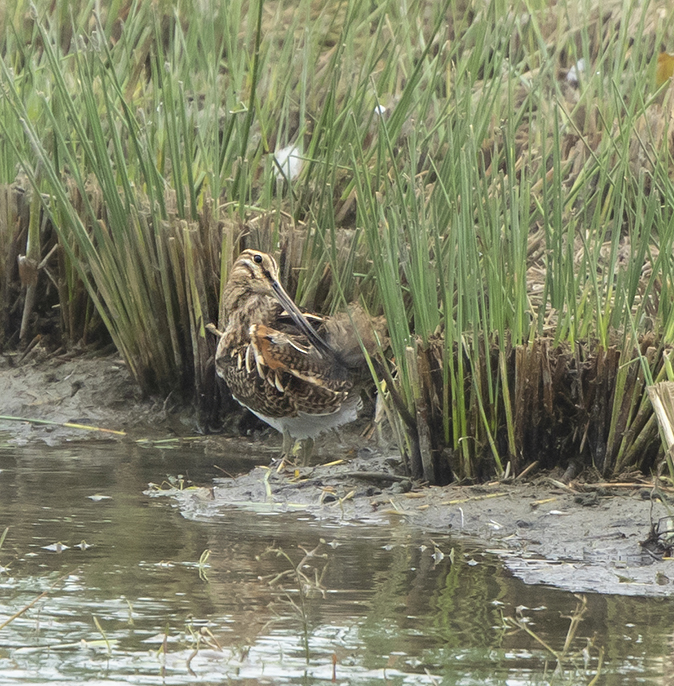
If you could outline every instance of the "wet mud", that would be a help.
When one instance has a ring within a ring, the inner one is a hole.
[[[654,555],[640,544],[647,539],[652,524],[672,512],[672,494],[654,490],[650,479],[621,484],[563,483],[548,476],[533,477],[525,483],[513,482],[466,486],[424,487],[404,477],[397,452],[348,435],[349,449],[329,436],[321,440],[320,456],[335,463],[280,470],[260,465],[243,474],[179,490],[150,486],[151,495],[175,499],[186,517],[216,517],[223,508],[242,508],[267,512],[300,511],[347,524],[389,523],[467,538],[498,554],[514,575],[531,584],[544,584],[572,591],[633,595],[664,596],[674,593],[674,561]],[[126,440],[145,434],[175,436],[177,428],[189,434],[187,415],[169,411],[166,400],[142,398],[123,363],[116,358],[33,359],[20,364],[5,357],[0,364],[0,414],[62,422],[74,422],[126,432],[126,436],[59,426],[0,421],[3,438],[18,445],[42,441],[49,444],[95,438]],[[213,436],[206,438],[215,462],[244,454],[271,459],[279,442],[274,438],[264,442]]]
[[[638,484],[615,487],[576,484],[575,488],[561,487],[548,477],[540,477],[527,484],[497,483],[475,486],[416,487],[392,471],[395,455],[357,456],[338,465],[319,466],[278,473],[274,468],[258,467],[246,474],[230,479],[219,479],[214,487],[153,492],[176,498],[186,516],[212,517],[224,508],[237,507],[269,512],[306,511],[318,518],[345,522],[386,523],[464,536],[498,554],[514,575],[531,584],[544,584],[575,592],[592,592],[631,595],[664,596],[674,593],[674,560],[658,559],[640,545],[648,537],[651,523],[669,514],[671,508],[664,493],[656,497],[651,486]]]
[[[0,415],[40,420],[53,423],[47,424],[0,420],[0,429],[10,432],[14,443],[22,444],[27,441],[42,441],[52,446],[71,440],[121,438],[119,434],[94,430],[89,431],[58,425],[70,423],[134,434],[165,434],[170,431],[172,422],[163,399],[144,398],[124,363],[118,356],[47,356],[36,350],[24,359],[19,355],[0,355]]]

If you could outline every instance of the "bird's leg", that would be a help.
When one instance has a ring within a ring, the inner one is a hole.
[[[294,446],[294,440],[288,431],[284,430],[283,434],[283,438],[281,455],[283,458],[290,457]]]
[[[314,443],[314,438],[308,438],[296,440],[286,431],[284,431],[280,462],[277,471],[283,470],[288,462],[292,464],[293,457],[297,462],[298,466],[308,466],[313,453]]]
[[[287,430],[283,430],[283,439],[279,465],[277,469],[279,472],[283,470],[287,461],[291,459],[293,452],[295,441]]]
[[[310,462],[313,453],[314,443],[314,439],[310,437],[300,440],[299,442],[301,447],[299,453],[301,466],[308,466]]]

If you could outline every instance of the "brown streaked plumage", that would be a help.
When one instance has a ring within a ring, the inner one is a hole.
[[[288,453],[291,447],[290,438],[305,441],[305,454],[310,451],[313,440],[319,433],[355,420],[361,403],[357,382],[359,372],[366,368],[359,342],[348,316],[326,318],[300,311],[279,283],[277,264],[269,254],[249,249],[243,251],[235,262],[223,292],[223,300],[226,325],[218,343],[215,362],[217,374],[224,379],[236,400],[266,422],[284,434],[284,453]],[[366,346],[374,351],[375,344],[371,328],[358,334],[366,340]]]

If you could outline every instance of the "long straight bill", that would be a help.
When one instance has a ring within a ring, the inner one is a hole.
[[[272,287],[279,301],[300,329],[314,345],[320,353],[333,357],[339,357],[336,351],[332,349],[314,329],[308,322],[304,316],[277,280],[273,279],[271,281]]]

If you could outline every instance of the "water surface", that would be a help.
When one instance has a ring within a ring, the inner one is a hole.
[[[413,529],[404,522],[376,527],[344,522],[321,523],[305,513],[277,514],[229,509],[212,518],[186,518],[171,499],[144,496],[149,484],[189,482],[206,487],[225,470],[231,474],[253,466],[246,443],[232,444],[231,458],[211,457],[199,442],[172,448],[113,443],[81,442],[60,448],[13,446],[0,438],[0,530],[10,529],[0,553],[0,625],[44,593],[31,607],[0,630],[0,685],[67,682],[96,684],[289,683],[418,684],[492,684],[591,683],[602,656],[600,684],[661,684],[672,668],[674,605],[670,599],[587,595],[588,610],[559,672],[551,650],[562,651],[577,600],[572,594],[539,586],[527,586],[509,575],[496,558],[462,541]],[[302,581],[291,571],[305,553],[317,548],[317,557]],[[507,624],[503,618],[523,618],[534,636]]]

